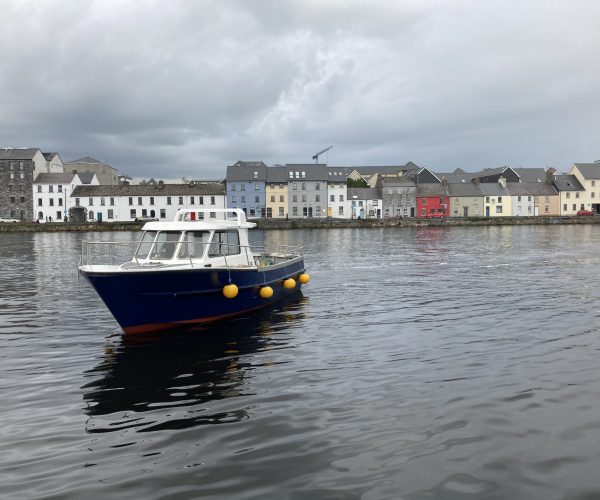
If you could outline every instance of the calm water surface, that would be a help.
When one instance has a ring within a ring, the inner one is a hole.
[[[306,265],[313,278],[302,294],[268,312],[194,332],[125,339],[98,297],[76,274],[81,240],[132,240],[140,233],[42,234],[0,234],[0,398],[0,497],[20,499],[61,498],[221,498],[442,499],[597,498],[600,494],[600,227],[590,226],[313,230],[256,232],[256,243],[306,245]]]

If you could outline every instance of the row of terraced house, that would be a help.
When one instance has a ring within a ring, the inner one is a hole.
[[[450,217],[550,216],[573,215],[582,210],[600,213],[600,163],[574,163],[567,174],[554,169],[505,167],[468,172],[459,169],[449,172],[439,173],[411,162],[401,166],[336,167],[319,164],[291,164],[269,167],[262,162],[239,162],[227,168],[227,207],[243,209],[250,217],[287,218],[322,217],[351,218],[427,217],[435,214]],[[357,181],[366,187],[348,187],[349,183],[356,186]]]
[[[240,161],[227,167],[225,179],[181,183],[149,182],[142,184],[124,183],[115,168],[89,157],[63,163],[58,153],[44,153],[36,148],[14,149],[0,149],[0,218],[27,221],[128,221],[142,216],[168,220],[181,208],[242,208],[249,217],[288,218],[357,218],[426,217],[435,214],[448,217],[556,216],[573,215],[582,210],[600,213],[600,163],[576,163],[564,174],[553,169],[504,167],[471,172],[457,169],[451,172],[437,172],[410,162],[404,165],[337,167],[320,164],[292,164],[268,166],[263,161]]]

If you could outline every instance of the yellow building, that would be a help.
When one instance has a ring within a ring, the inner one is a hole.
[[[596,213],[600,213],[600,163],[574,163],[569,172],[570,175],[574,175],[582,186],[584,190],[580,195],[580,209],[590,210]]]
[[[286,167],[280,167],[271,167],[267,169],[266,190],[266,218],[286,218],[288,215],[288,182],[286,174]]]

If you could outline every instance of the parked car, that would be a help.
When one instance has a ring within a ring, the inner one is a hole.
[[[581,211],[580,209],[577,213],[578,216],[589,216],[594,215],[592,211],[583,209]]]
[[[443,218],[444,216],[445,215],[441,212],[436,212],[438,213],[430,213],[426,215],[426,218],[432,219],[433,218]]]
[[[143,222],[158,221],[159,219],[155,217],[147,216],[138,216],[133,219],[137,222]]]
[[[13,218],[0,218],[0,223],[5,222],[12,222],[16,223],[21,221],[18,220]]]

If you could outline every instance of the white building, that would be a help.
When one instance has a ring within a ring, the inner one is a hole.
[[[347,191],[348,191],[347,184],[348,168],[344,167],[328,167],[327,200],[327,216],[334,218],[350,218],[351,214],[348,208],[347,202],[348,198]]]
[[[350,216],[355,219],[378,218],[382,218],[382,211],[383,203],[381,189],[365,188],[348,188],[348,201]]]
[[[99,183],[96,175],[92,173],[82,173],[78,174],[66,173],[40,173],[35,179],[33,183],[33,210],[34,218],[40,222],[55,221],[63,221],[68,215],[71,201],[70,196],[76,186],[83,185],[98,185]]]
[[[71,195],[70,219],[76,222],[82,222],[91,220],[112,222],[121,221],[131,221],[138,217],[152,217],[161,220],[172,220],[178,210],[184,208],[221,209],[226,208],[225,201],[225,185],[217,183],[164,184],[160,183],[156,185],[82,185],[75,188]]]

